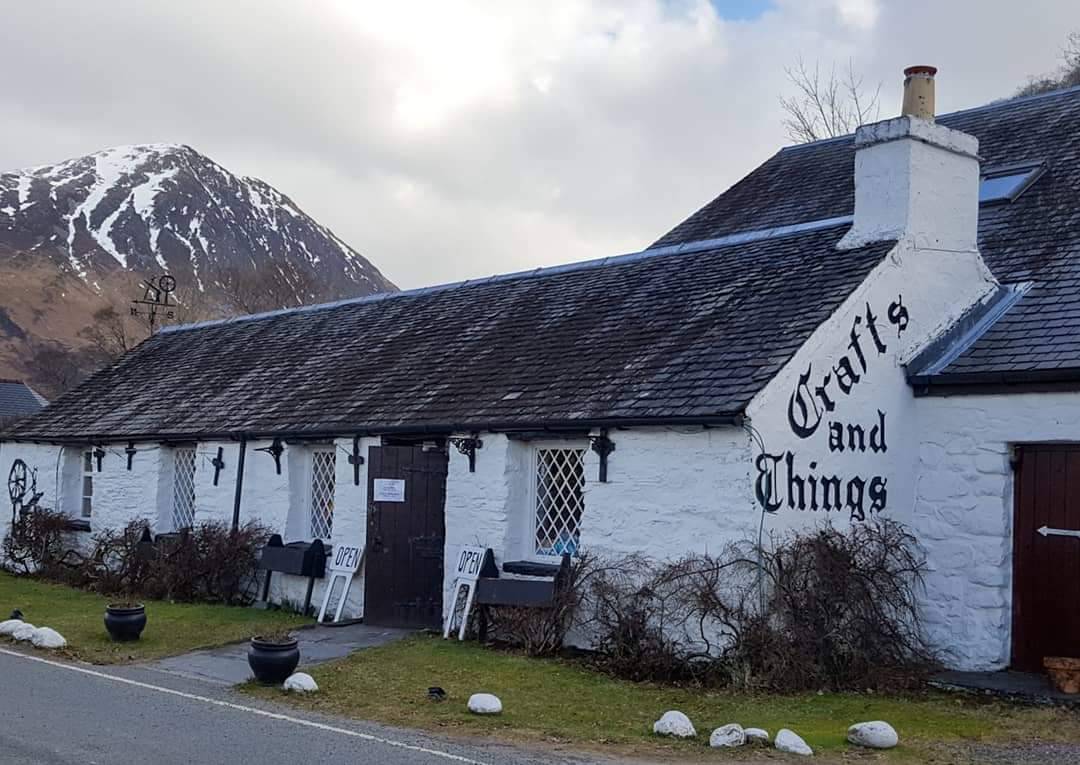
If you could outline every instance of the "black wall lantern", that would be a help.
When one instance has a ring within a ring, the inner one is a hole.
[[[600,460],[599,467],[599,482],[603,483],[607,483],[607,476],[608,458],[609,454],[615,450],[615,444],[608,436],[608,431],[605,429],[601,429],[598,435],[589,435],[592,450],[599,455]]]
[[[133,441],[129,441],[127,447],[124,449],[127,456],[127,470],[131,471],[133,467],[133,457],[138,452]]]
[[[104,449],[100,445],[93,450],[93,456],[96,461],[97,472],[102,472],[102,461],[106,453]]]
[[[275,462],[276,473],[281,476],[281,457],[284,451],[284,446],[280,438],[274,438],[270,446],[257,449],[254,451],[265,452],[272,456]]]
[[[469,470],[471,473],[475,472],[476,451],[482,447],[483,443],[481,439],[476,436],[479,435],[475,433],[468,437],[451,437],[449,441],[461,454],[467,456],[469,461]]]

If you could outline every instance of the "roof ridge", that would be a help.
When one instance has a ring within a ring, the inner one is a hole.
[[[1001,99],[984,104],[954,111],[934,116],[936,120],[940,120],[976,112],[1014,106],[1080,92],[1080,85],[1077,85],[1036,94]],[[800,150],[805,148],[837,143],[853,138],[854,133],[848,133],[843,135],[826,138],[804,143],[798,143],[781,147],[780,152]]]
[[[160,329],[159,334],[184,331],[228,324],[240,323],[285,315],[307,313],[350,305],[379,302],[404,297],[412,297],[445,291],[475,284],[494,283],[566,273],[612,265],[619,265],[668,255],[687,254],[768,239],[781,238],[809,233],[849,224],[854,220],[851,214],[800,223],[728,234],[721,237],[648,248],[630,253],[483,277],[394,292],[386,292],[341,300],[192,323],[167,326]]]

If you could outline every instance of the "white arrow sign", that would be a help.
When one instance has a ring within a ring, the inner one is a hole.
[[[1036,531],[1044,537],[1051,535],[1058,536],[1080,537],[1080,530],[1059,529],[1043,526]]]

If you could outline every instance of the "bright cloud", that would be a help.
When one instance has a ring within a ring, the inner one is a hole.
[[[232,170],[262,177],[286,192],[405,287],[629,251],[645,246],[786,143],[777,99],[787,88],[783,69],[798,56],[827,66],[853,63],[869,83],[882,82],[882,114],[894,113],[900,97],[900,70],[913,62],[939,65],[939,105],[947,111],[1009,95],[1027,76],[1052,69],[1065,32],[1080,25],[1071,0],[1031,0],[1021,18],[1008,2],[911,0],[547,0],[441,2],[330,0],[300,4],[278,0],[74,3],[40,0],[5,8],[0,67],[7,77],[0,98],[0,168],[48,163],[111,145],[159,141],[187,142]]]

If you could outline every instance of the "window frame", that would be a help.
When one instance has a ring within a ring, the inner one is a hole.
[[[993,166],[986,168],[980,173],[979,184],[979,206],[988,206],[1011,203],[1021,196],[1045,171],[1046,167],[1045,162],[1041,161],[1015,163]],[[1014,176],[1027,176],[1010,193],[984,200],[982,198],[982,185],[985,181]]]
[[[323,445],[313,445],[308,449],[306,490],[307,502],[305,523],[308,539],[320,539],[327,543],[333,538],[334,512],[336,508],[336,494],[337,448],[335,444],[325,444]],[[315,518],[317,481],[320,477],[317,462],[321,455],[329,457],[328,474],[329,484],[327,497],[329,506],[326,523],[326,534],[322,535]]]
[[[198,448],[196,444],[174,446],[170,449],[172,460],[172,471],[170,487],[171,498],[169,520],[172,531],[177,531],[194,526],[197,507],[197,484]],[[190,523],[185,525],[178,522],[178,503],[180,486],[179,475],[181,455],[185,456],[190,452]]]
[[[569,551],[572,557],[577,557],[581,547],[581,527],[586,511],[586,491],[587,477],[585,466],[588,444],[560,441],[556,442],[536,442],[531,445],[529,458],[530,472],[528,500],[529,504],[528,508],[529,516],[527,547],[528,558],[538,562],[551,563],[561,560],[562,552],[545,553],[540,551],[538,533],[540,529],[539,500],[541,453],[555,451],[579,452],[581,468],[580,501],[581,508],[573,535],[573,550]]]
[[[83,520],[91,520],[93,513],[94,483],[94,447],[86,447],[79,450],[79,500],[77,517]],[[89,492],[86,491],[89,485]]]

